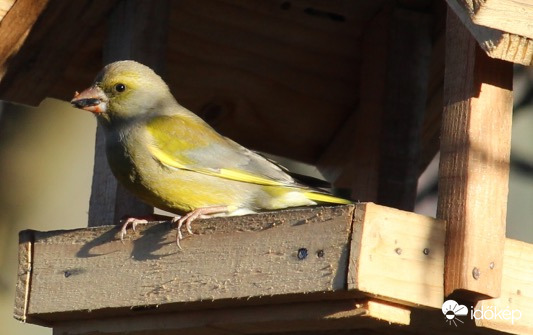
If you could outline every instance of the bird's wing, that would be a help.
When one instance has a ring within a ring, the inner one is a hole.
[[[202,120],[194,116],[173,115],[175,116],[158,116],[150,120],[147,125],[148,132],[152,138],[149,146],[149,150],[154,158],[167,167],[194,171],[200,173],[238,181],[263,185],[280,186],[278,185],[301,187],[278,165],[258,154],[220,135]]]

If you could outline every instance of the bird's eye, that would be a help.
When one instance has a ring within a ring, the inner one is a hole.
[[[120,83],[115,85],[115,90],[120,93],[120,92],[124,92],[126,88],[126,86],[124,84]]]

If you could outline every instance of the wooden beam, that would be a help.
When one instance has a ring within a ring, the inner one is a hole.
[[[464,0],[462,1],[448,0],[446,2],[465,25],[484,51],[491,57],[528,66],[533,64],[533,39],[531,35],[531,14],[528,10],[533,6],[530,3],[505,0],[478,1],[472,2]],[[506,9],[495,13],[495,8]],[[506,19],[501,21],[502,14]],[[482,8],[481,12],[476,10]],[[525,11],[520,11],[524,9],[528,9]]]
[[[486,0],[482,1],[466,0],[461,0],[456,2],[470,18],[473,23],[495,29],[529,38],[533,38],[533,1],[501,0]]]
[[[382,204],[408,210],[413,210],[419,173],[420,135],[423,115],[426,108],[427,90],[431,48],[430,23],[430,15],[409,10],[385,8],[369,24],[362,38],[363,52],[361,82],[359,108],[351,114],[321,156],[316,164],[320,171],[339,188],[349,188],[353,199],[378,202]]]
[[[446,13],[447,7],[445,3],[434,2],[433,23],[433,36],[431,56],[427,94],[426,108],[423,119],[420,140],[421,151],[420,155],[418,171],[420,176],[435,157],[440,149],[440,134],[443,106],[444,63],[445,61],[445,33]]]
[[[167,24],[170,7],[168,1],[149,2],[145,1],[129,1],[121,0],[111,13],[108,24],[109,28],[109,34],[104,50],[104,64],[110,63],[118,60],[131,59],[141,62],[151,67],[157,72],[162,75],[164,71]],[[98,126],[95,143],[95,161],[92,188],[89,211],[89,226],[95,226],[116,223],[125,216],[140,216],[153,213],[153,208],[137,199],[116,180],[109,169],[105,152],[105,142],[102,128]]]
[[[381,135],[378,194],[377,200],[379,204],[410,211],[414,210],[419,172],[420,153],[421,149],[420,136],[423,117],[426,106],[429,70],[431,51],[431,14],[403,9],[395,9],[391,15],[388,58],[386,63],[381,65],[387,69],[384,106]]]
[[[444,92],[444,109],[441,134],[441,150],[439,176],[439,197],[437,217],[447,221],[445,291],[446,296],[460,289],[477,297],[496,297],[500,295],[508,186],[512,107],[512,63],[490,58],[481,50],[474,39],[453,11],[448,11]]]
[[[413,213],[368,203],[357,206],[354,219],[353,234],[350,254],[352,260],[349,265],[348,289],[355,289],[388,299],[405,303],[440,308],[443,302],[444,245],[445,229],[445,222]]]
[[[245,299],[263,299],[298,294],[309,295],[311,299],[327,299],[327,292],[334,297],[356,295],[345,291],[350,232],[354,206],[336,206],[273,212],[239,217],[198,220],[192,229],[200,233],[182,240],[183,252],[176,245],[176,232],[169,223],[140,225],[136,233],[127,236],[123,245],[117,237],[118,228],[111,226],[98,227],[60,232],[33,232],[33,250],[31,287],[24,298],[18,298],[17,302],[30,301],[27,310],[28,322],[52,322],[64,318],[95,317],[129,315],[133,309],[145,306],[159,306],[167,311],[186,308],[203,301],[214,308],[209,302],[223,303],[227,298],[240,303]],[[28,264],[21,264],[21,274]],[[18,313],[18,319],[27,317]],[[286,297],[284,302],[294,300]],[[20,306],[17,311],[25,310]]]
[[[502,273],[502,286],[500,298],[481,300],[475,306],[476,326],[490,328],[509,333],[518,334],[533,334],[533,328],[533,287],[531,279],[533,278],[533,245],[524,242],[508,239],[506,239],[505,243]]]
[[[317,167],[326,178],[332,182],[336,187],[350,189],[352,198],[361,201],[377,201],[379,174],[379,150],[384,104],[386,68],[383,64],[387,63],[389,26],[390,10],[384,10],[379,13],[369,22],[362,38],[362,58],[360,81],[366,83],[360,87],[360,100],[358,110],[354,110],[350,116],[344,123],[316,163]]]
[[[94,1],[84,0],[75,2],[67,1],[40,0],[36,1],[18,0],[2,20],[0,27],[0,63],[2,67],[0,71],[0,99],[35,105],[40,103],[61,76],[68,62],[79,49],[84,42],[102,21],[98,19],[106,16],[115,1],[98,0]],[[45,39],[49,43],[42,43]]]

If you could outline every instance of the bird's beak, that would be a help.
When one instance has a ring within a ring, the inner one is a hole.
[[[106,112],[107,106],[107,98],[102,90],[97,86],[93,86],[85,90],[80,93],[76,92],[72,100],[70,101],[75,107],[89,111],[95,114],[98,114]]]

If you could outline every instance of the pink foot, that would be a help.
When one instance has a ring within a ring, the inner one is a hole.
[[[171,222],[173,223],[177,223],[177,234],[176,241],[177,245],[181,250],[180,240],[184,239],[181,230],[184,223],[188,233],[192,235],[194,234],[191,228],[191,223],[198,218],[211,214],[215,214],[220,213],[227,212],[227,206],[212,206],[208,207],[198,208],[190,212],[183,216],[178,216],[173,218]]]
[[[150,221],[168,220],[170,217],[161,215],[153,214],[151,215],[149,215],[138,217],[131,217],[125,216],[119,221],[122,225],[121,228],[120,239],[123,244],[124,242],[124,237],[127,233],[128,226],[130,226],[135,233],[137,224],[144,224]]]

